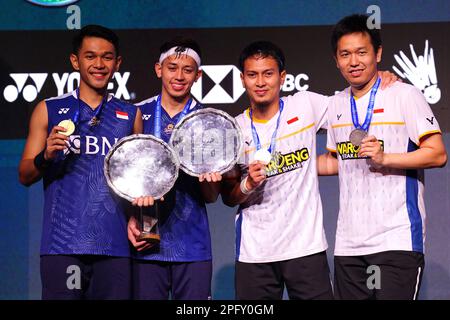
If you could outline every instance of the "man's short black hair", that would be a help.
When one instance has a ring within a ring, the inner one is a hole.
[[[268,41],[258,41],[250,44],[246,47],[242,51],[239,58],[239,66],[241,71],[244,72],[244,64],[247,59],[251,57],[256,56],[263,58],[270,57],[276,60],[280,73],[285,70],[285,57],[283,51],[277,46],[273,43]]]
[[[376,53],[382,44],[380,30],[375,28],[368,29],[367,22],[369,16],[361,14],[353,14],[342,19],[335,25],[333,29],[331,38],[331,42],[333,53],[336,57],[337,51],[337,44],[340,38],[348,34],[357,33],[367,33],[370,37],[371,43]]]
[[[74,37],[72,43],[72,53],[77,55],[82,45],[83,39],[86,37],[95,37],[104,39],[112,43],[115,49],[116,57],[120,55],[120,51],[119,40],[118,36],[110,29],[99,25],[85,25]]]
[[[193,50],[199,55],[200,59],[202,59],[202,56],[200,47],[198,43],[194,40],[190,38],[186,38],[181,36],[178,36],[173,39],[169,41],[164,43],[160,48],[160,54],[164,53],[171,49],[173,47],[189,48]]]

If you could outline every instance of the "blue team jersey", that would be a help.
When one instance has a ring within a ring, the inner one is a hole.
[[[95,116],[95,111],[82,101],[77,99],[76,91],[64,95],[46,100],[48,115],[48,132],[62,120],[73,119],[76,112],[79,108],[79,120],[74,133],[69,137],[70,145],[66,150],[59,153],[56,159],[44,173],[44,210],[43,229],[41,247],[41,255],[64,254],[82,254],[126,257],[130,255],[129,245],[127,237],[127,222],[125,212],[128,203],[117,196],[108,188],[103,171],[105,155],[118,139],[133,133],[133,129],[137,108],[132,105],[109,96],[98,117],[100,121],[97,126],[90,126],[89,121]]]
[[[160,245],[150,249],[142,253],[136,252],[135,257],[138,259],[173,262],[185,262],[209,260],[212,258],[211,249],[211,241],[208,220],[205,203],[201,193],[200,186],[198,178],[192,177],[180,170],[178,179],[170,192],[164,196],[164,200],[158,204],[159,212],[159,230],[161,238]],[[156,97],[154,97],[137,104],[142,113],[143,123],[143,130],[145,134],[154,134],[154,121],[156,102]],[[172,118],[167,113],[162,107],[161,110],[161,139],[168,143],[172,132],[172,129],[178,122],[181,112]],[[203,108],[195,101],[193,101],[188,112],[190,112]]]

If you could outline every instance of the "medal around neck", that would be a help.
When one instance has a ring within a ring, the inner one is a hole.
[[[211,108],[205,108],[190,113],[183,118],[174,128],[169,143],[178,155],[180,160],[180,167],[183,171],[192,176],[197,177],[205,173],[218,172],[222,174],[232,168],[237,162],[242,151],[243,145],[242,133],[239,126],[233,117],[223,111]]]
[[[361,144],[363,139],[368,135],[366,131],[361,129],[355,129],[350,133],[349,138],[350,141],[354,146],[359,147]]]
[[[355,146],[359,147],[361,144],[363,139],[369,134],[367,134],[372,119],[375,100],[376,94],[381,81],[379,77],[373,86],[371,90],[369,102],[366,113],[366,117],[363,124],[359,125],[358,113],[355,100],[352,93],[350,91],[350,102],[352,121],[355,127],[355,129],[350,133],[349,138],[350,142]]]
[[[178,177],[179,165],[178,156],[170,146],[163,141],[151,135],[135,134],[130,136],[122,138],[113,146],[105,157],[104,166],[104,174],[109,187],[119,196],[130,201],[141,196],[151,196],[156,200],[161,198],[165,194],[170,191]]]
[[[59,134],[63,134],[64,135],[69,136],[74,133],[75,129],[75,125],[72,120],[69,119],[63,120],[57,125],[66,129],[66,131],[58,131]]]
[[[257,150],[254,155],[254,159],[255,161],[259,161],[263,163],[265,165],[269,164],[270,160],[271,162],[272,157],[271,153],[266,149],[262,149],[264,148]]]
[[[94,127],[92,126],[97,126],[100,122],[100,121],[95,115],[89,122],[89,126]]]

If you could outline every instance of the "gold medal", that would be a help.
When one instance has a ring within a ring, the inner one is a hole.
[[[68,119],[67,120],[63,120],[57,125],[66,129],[66,131],[58,131],[58,133],[68,136],[70,136],[73,132],[74,134],[75,129],[75,125],[72,120]]]
[[[171,134],[173,130],[174,126],[174,124],[173,123],[169,123],[165,129],[164,130],[165,133],[167,134]]]

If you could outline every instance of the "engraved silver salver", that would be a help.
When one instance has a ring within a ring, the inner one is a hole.
[[[108,184],[114,191],[118,195],[130,201],[141,196],[151,196],[155,199],[159,199],[171,189],[177,180],[180,164],[177,155],[171,147],[162,140],[151,135],[139,134],[135,134],[120,139],[110,150],[106,156],[104,163],[104,172]]]
[[[187,114],[174,128],[169,143],[177,153],[180,161],[180,168],[189,175],[197,177],[205,173],[218,172],[222,174],[232,168],[238,160],[243,148],[243,141],[241,129],[235,119],[226,112],[212,108],[206,108]]]

